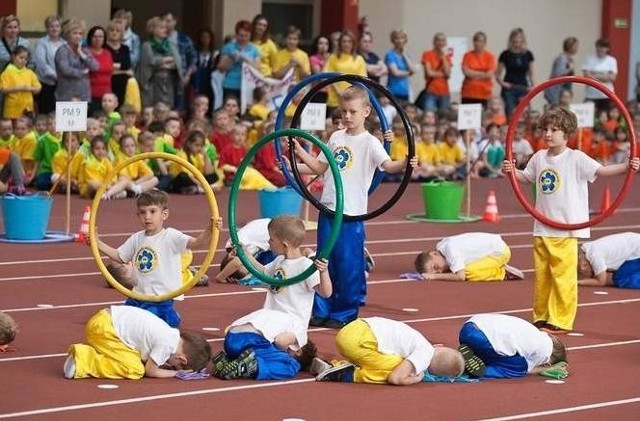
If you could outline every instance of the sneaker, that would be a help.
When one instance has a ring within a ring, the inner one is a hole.
[[[557,335],[562,335],[571,332],[571,330],[566,330],[562,328],[547,323],[542,327],[539,328],[539,330],[550,334]]]
[[[327,369],[316,376],[316,381],[347,382],[353,382],[353,377],[355,370],[355,365],[348,363],[338,365]]]
[[[523,280],[524,278],[524,273],[519,269],[515,267],[509,265],[505,265],[505,269],[506,273],[505,276],[505,280]]]
[[[64,377],[67,379],[72,379],[75,377],[76,365],[74,355],[71,354],[70,353],[64,363],[63,368]]]
[[[205,274],[203,274],[203,275],[195,285],[196,286],[200,287],[209,285],[209,276]],[[194,275],[197,273],[198,269],[194,266],[191,266],[187,269],[192,273],[190,274]]]
[[[258,366],[253,349],[249,348],[240,354],[237,359],[226,362],[228,363],[222,365],[217,377],[227,380],[239,378],[254,378],[257,373]]]
[[[217,378],[221,370],[224,366],[230,362],[226,355],[223,351],[220,352],[212,357],[212,365],[213,365],[211,374]]]
[[[547,321],[545,320],[540,320],[533,322],[533,325],[537,328],[539,329],[545,327],[546,324],[547,326]]]
[[[462,355],[464,359],[465,363],[465,372],[474,377],[484,377],[486,370],[486,366],[484,362],[478,357],[468,345],[461,344],[458,349]]]
[[[375,262],[367,248],[365,246],[364,251],[366,266],[366,270],[367,272],[371,272],[375,267]]]
[[[311,317],[309,324],[310,327],[322,327],[324,326],[327,319],[319,318],[315,317]]]
[[[333,367],[330,363],[317,357],[314,357],[311,364],[309,368],[309,373],[314,376],[316,376],[321,373]]]
[[[344,322],[332,319],[329,319],[324,322],[323,326],[330,329],[336,329],[338,330],[342,328],[347,325],[347,322]]]

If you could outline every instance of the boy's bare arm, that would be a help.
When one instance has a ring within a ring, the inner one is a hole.
[[[613,285],[610,274],[604,271],[591,278],[581,279],[578,280],[578,285],[587,286],[602,286]]]
[[[297,140],[294,142],[296,155],[305,166],[314,174],[318,175],[323,174],[327,171],[329,164],[320,161],[316,158],[311,155],[301,146]],[[305,168],[298,164],[298,169],[302,172]]]
[[[504,160],[502,169],[505,174],[507,174],[511,172],[514,172],[517,181],[518,181],[522,183],[530,184],[531,183],[524,175],[523,171],[516,168],[515,166],[515,162],[507,160]]]
[[[209,244],[211,240],[211,236],[214,229],[220,230],[222,225],[222,219],[215,220],[211,216],[208,227],[204,230],[196,237],[190,239],[188,243],[187,248],[194,250],[204,248],[208,248]]]
[[[390,384],[404,386],[418,383],[422,381],[424,376],[423,372],[415,373],[415,369],[413,365],[410,361],[405,359],[402,363],[397,366],[391,373],[388,378],[388,383]]]
[[[425,280],[453,281],[458,282],[462,282],[466,281],[466,277],[464,269],[454,273],[427,273],[425,272],[421,274]]]
[[[150,357],[145,364],[145,376],[152,378],[170,378],[175,377],[178,372],[179,371],[160,368]]]
[[[332,283],[329,275],[328,268],[328,261],[325,259],[315,259],[314,263],[319,273],[320,279],[320,283],[314,288],[316,292],[322,297],[327,298],[331,296],[333,291]]]
[[[628,163],[625,163],[606,165],[601,166],[597,169],[596,174],[598,176],[609,176],[622,174],[626,172],[630,166],[632,171],[637,172],[640,166],[640,158],[636,157],[637,158],[630,159]]]
[[[100,252],[108,257],[113,260],[120,263],[126,263],[120,257],[118,251],[114,248],[108,245],[99,239],[97,239],[97,243],[98,249]]]

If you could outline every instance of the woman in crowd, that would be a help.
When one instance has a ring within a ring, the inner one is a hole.
[[[273,60],[278,50],[278,48],[274,42],[270,37],[269,30],[269,24],[267,18],[263,15],[259,14],[254,17],[251,23],[251,42],[257,46],[260,52],[260,65],[259,69],[264,76],[271,76],[273,69]]]
[[[573,76],[575,73],[575,68],[574,57],[578,50],[578,40],[574,37],[567,37],[563,43],[563,52],[554,60],[550,76],[550,79],[567,76]],[[564,84],[551,86],[544,91],[544,96],[550,105],[559,105],[560,95],[563,90],[571,90],[572,85],[569,82]]]
[[[45,18],[46,35],[36,41],[32,59],[36,69],[36,73],[41,84],[42,88],[37,100],[38,106],[38,112],[42,114],[47,114],[55,110],[55,93],[57,82],[57,75],[55,65],[55,52],[65,43],[61,36],[61,21],[58,16],[52,15]]]
[[[614,91],[614,82],[616,79],[618,71],[617,61],[614,57],[610,55],[610,42],[606,39],[598,39],[595,44],[596,53],[588,56],[582,70],[585,76],[600,82],[606,86],[612,91]],[[608,111],[611,105],[611,102],[606,95],[593,87],[587,86],[585,93],[585,99],[594,102],[596,111]]]
[[[238,21],[235,27],[235,38],[231,41],[223,46],[220,55],[220,59],[217,69],[225,73],[222,84],[224,97],[230,96],[241,97],[242,67],[243,62],[248,64],[256,68],[260,68],[260,52],[257,46],[250,42],[251,30],[251,23],[247,21]]]
[[[369,32],[364,32],[361,37],[359,43],[359,52],[364,59],[367,66],[367,74],[369,78],[379,83],[381,77],[387,74],[388,69],[384,62],[381,59],[373,50],[373,35]]]
[[[88,31],[87,38],[87,43],[90,52],[98,64],[98,69],[89,71],[89,75],[91,94],[91,101],[89,105],[89,115],[102,108],[102,98],[104,94],[112,92],[111,77],[114,70],[114,65],[112,56],[110,51],[105,48],[106,32],[104,28],[100,26],[94,26]]]
[[[485,48],[487,40],[485,32],[476,32],[473,37],[473,49],[464,54],[462,65],[462,71],[465,76],[461,90],[461,103],[480,103],[485,109],[492,94],[493,84],[493,80],[496,68],[496,60],[494,55]]]
[[[508,49],[501,53],[498,60],[498,66],[496,72],[496,79],[502,88],[501,95],[505,104],[506,117],[510,117],[517,106],[521,98],[525,96],[533,84],[533,67],[534,57],[531,51],[527,49],[524,31],[520,28],[516,28],[509,34]]]
[[[410,87],[410,82],[409,78],[415,73],[415,68],[405,51],[407,40],[407,34],[402,30],[395,30],[391,32],[390,38],[393,48],[386,53],[384,61],[388,68],[388,74],[387,87],[390,91],[403,106],[409,102]]]
[[[112,90],[118,99],[119,107],[124,104],[126,88],[129,78],[133,76],[131,60],[131,53],[128,46],[122,43],[123,35],[123,25],[115,20],[111,20],[107,26],[107,32],[106,49],[111,52],[113,63],[113,73],[111,77],[111,82]]]
[[[64,22],[63,29],[63,33],[66,43],[57,50],[55,54],[55,65],[57,77],[57,82],[55,96],[57,101],[67,101],[76,100],[89,102],[91,99],[91,91],[89,77],[89,72],[98,70],[99,64],[87,48],[81,46],[84,35],[84,23],[74,18]]]

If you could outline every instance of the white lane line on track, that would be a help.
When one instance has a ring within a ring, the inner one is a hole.
[[[596,403],[576,406],[536,412],[524,413],[515,415],[493,418],[487,418],[480,421],[506,421],[540,417],[545,416],[575,412],[609,407],[630,404],[640,402],[640,397],[611,401],[607,401]]]
[[[449,320],[464,319],[471,317],[477,313],[470,313],[468,314],[463,314],[447,316],[439,316],[427,318],[411,319],[404,319],[400,321],[408,324]],[[66,356],[65,352],[58,354],[51,354],[27,356],[18,357],[0,358],[0,363],[5,362],[52,358]],[[634,299],[627,299],[577,304],[580,307],[590,307],[606,305],[623,304],[635,303],[640,302],[640,298]],[[570,350],[575,350],[588,349],[592,348],[640,343],[640,340],[630,340],[628,341],[616,342],[598,345],[589,345],[570,348]],[[508,314],[515,314],[528,312],[532,311],[532,308],[525,308],[509,310],[495,311],[495,313]],[[312,332],[330,331],[332,329],[324,328],[312,328],[307,331]],[[224,338],[213,338],[206,341],[211,343],[224,341]],[[257,293],[261,291],[253,291]]]
[[[43,263],[59,263],[77,261],[93,261],[93,256],[81,256],[75,257],[53,259],[25,260],[15,261],[0,262],[0,266],[21,265]],[[439,241],[443,236],[435,237],[422,237],[403,239],[375,240],[369,240],[365,242],[366,245],[417,242],[422,242]],[[629,230],[640,228],[640,225],[620,225],[618,226],[603,226],[590,228],[593,231]],[[503,237],[531,236],[533,231],[520,231],[518,232],[513,232],[499,233]],[[205,254],[207,250],[194,250],[193,254]],[[314,247],[316,244],[303,244],[302,247]],[[216,253],[224,251],[224,249],[217,249]],[[0,281],[9,279],[0,277]],[[397,224],[405,221],[396,221]]]
[[[109,401],[46,408],[34,410],[0,414],[0,419],[14,418],[87,409],[121,405],[132,404],[151,401],[194,396],[235,391],[240,391],[270,387],[282,386],[314,382],[316,380],[312,378],[281,382],[263,383],[239,386],[207,389],[194,391],[173,393]],[[484,421],[504,421],[536,417],[540,416],[595,409],[610,406],[640,402],[640,398],[633,398],[631,399],[619,400],[559,409],[517,415],[498,418],[492,418]],[[603,344],[597,344],[588,346],[580,347],[582,350],[599,348],[605,346],[619,346],[640,343],[640,340]]]

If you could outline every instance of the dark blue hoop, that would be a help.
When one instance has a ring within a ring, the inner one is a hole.
[[[281,130],[284,121],[286,108],[295,96],[298,93],[308,85],[317,81],[341,75],[341,73],[331,72],[324,72],[311,75],[301,81],[290,90],[283,100],[279,108],[275,124],[275,131]],[[373,107],[380,121],[383,133],[387,131],[390,127],[387,121],[381,106],[376,96],[372,94],[366,86],[358,83],[357,85],[367,89]],[[305,197],[290,170],[283,166],[282,171],[289,185],[300,195]],[[385,177],[385,173],[376,169],[371,185],[368,192],[369,195],[373,193]],[[283,154],[280,139],[276,139],[274,145],[278,159],[282,161]],[[390,142],[384,141],[384,149],[389,153],[390,151]]]

